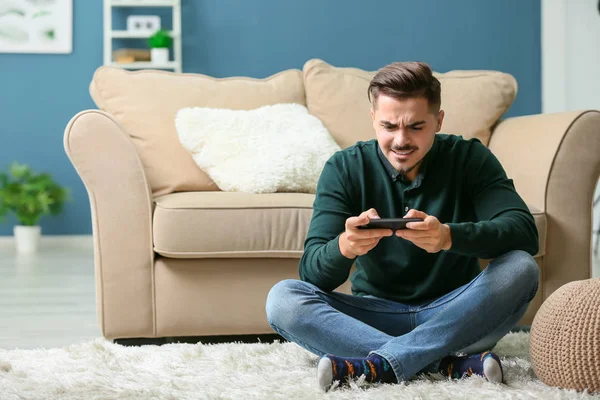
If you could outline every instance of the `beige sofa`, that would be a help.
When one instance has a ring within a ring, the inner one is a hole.
[[[109,67],[98,68],[89,90],[100,110],[86,110],[74,116],[65,130],[65,150],[88,191],[93,223],[98,318],[105,338],[146,338],[273,333],[265,318],[265,299],[270,288],[279,280],[298,277],[297,267],[312,212],[313,194],[302,193],[249,194],[221,192],[178,142],[174,124],[175,113],[181,108],[193,106],[240,109],[251,109],[268,104],[292,102],[308,106],[309,112],[319,118],[343,149],[359,140],[373,139],[366,89],[373,72],[350,68],[337,68],[318,60],[309,60],[302,70],[288,70],[264,79],[240,78],[217,79],[201,75],[150,71],[129,72]],[[489,71],[455,71],[437,75],[442,83],[442,107],[447,111],[442,132],[480,138],[496,154],[532,211],[540,234],[540,251],[536,258],[541,271],[540,290],[520,324],[530,324],[542,301],[565,282],[591,277],[591,202],[600,167],[600,111],[587,111],[525,116],[497,122],[516,96],[517,84],[510,75]],[[348,283],[338,290],[349,291]]]

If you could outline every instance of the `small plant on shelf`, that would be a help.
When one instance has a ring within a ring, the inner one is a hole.
[[[151,59],[153,63],[167,63],[169,59],[169,48],[172,46],[173,40],[168,31],[162,29],[157,31],[149,38],[148,43],[151,49]]]
[[[170,48],[172,45],[172,39],[168,31],[164,30],[157,30],[148,40],[150,48]]]

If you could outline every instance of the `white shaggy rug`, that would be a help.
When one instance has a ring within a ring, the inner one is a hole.
[[[101,339],[64,348],[27,350],[0,350],[0,400],[25,399],[443,399],[588,399],[600,397],[547,386],[535,378],[527,357],[529,334],[520,332],[508,334],[494,349],[503,361],[506,385],[494,385],[477,376],[453,382],[438,376],[421,377],[408,383],[393,385],[379,385],[353,384],[351,388],[338,389],[328,393],[320,392],[316,382],[316,366],[318,358],[292,343],[220,344],[211,345],[195,344],[170,344],[159,346],[125,347]]]

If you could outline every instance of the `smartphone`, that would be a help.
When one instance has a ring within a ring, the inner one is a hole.
[[[385,218],[379,219],[375,218],[371,219],[369,223],[358,227],[360,229],[390,229],[394,231],[401,229],[406,229],[406,224],[410,222],[422,222],[425,220],[421,218]]]

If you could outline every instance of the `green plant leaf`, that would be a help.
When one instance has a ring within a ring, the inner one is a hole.
[[[54,40],[55,38],[55,34],[56,34],[54,29],[49,29],[45,31],[44,30],[44,35],[47,39]]]
[[[4,206],[0,203],[0,221],[4,221],[6,219],[5,216],[7,215],[9,210]]]
[[[35,173],[26,165],[22,165],[15,162],[9,167],[10,175],[0,171],[0,221],[10,212],[14,213],[21,224],[29,226],[37,225],[41,217],[45,215],[58,215],[63,209],[64,203],[70,200],[69,195],[69,190],[56,183],[49,173]]]
[[[150,48],[170,48],[172,44],[172,39],[168,31],[164,30],[157,30],[148,40]]]
[[[3,17],[12,14],[14,14],[21,17],[25,17],[26,13],[24,10],[16,9],[17,8],[13,9],[9,9],[5,11],[0,12],[0,17]]]
[[[32,19],[33,19],[46,16],[51,16],[52,14],[52,12],[45,10],[39,10],[41,11],[37,11],[34,15],[33,13]]]

